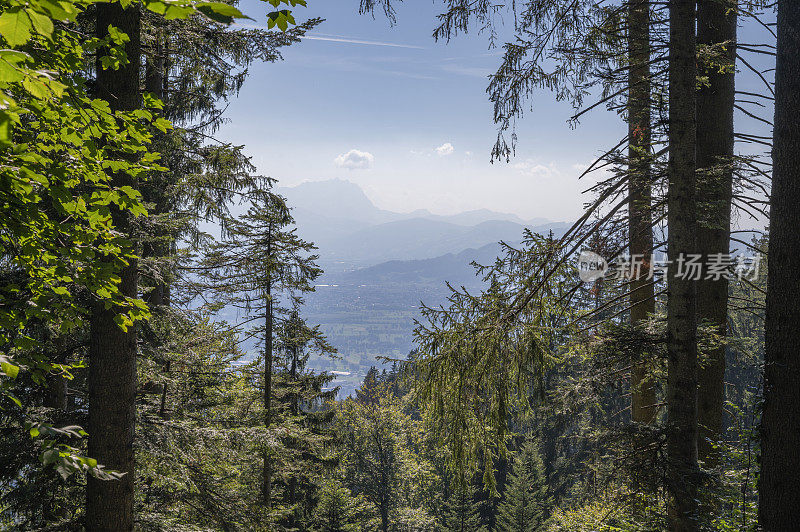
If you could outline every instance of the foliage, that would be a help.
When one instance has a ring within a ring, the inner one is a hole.
[[[529,436],[514,457],[511,475],[498,511],[498,517],[496,531],[501,532],[528,532],[544,529],[551,502],[547,493],[547,486],[544,467],[536,440],[533,436]]]
[[[200,266],[203,273],[197,288],[210,292],[216,305],[226,305],[244,312],[248,316],[238,324],[244,332],[241,341],[256,340],[265,347],[267,335],[272,335],[271,324],[263,321],[268,311],[275,317],[287,317],[291,310],[302,303],[301,293],[313,290],[311,282],[322,273],[316,263],[317,256],[313,254],[314,245],[298,237],[285,199],[269,190],[274,180],[264,178],[263,188],[248,191],[244,197],[253,203],[242,217],[227,219],[225,236],[221,241],[213,243],[207,251]]]
[[[83,456],[75,441],[86,434],[77,426],[56,427],[34,417],[35,412],[12,392],[24,372],[38,386],[49,380],[72,379],[74,371],[83,366],[78,359],[66,364],[63,355],[51,359],[34,330],[39,323],[51,323],[59,336],[72,334],[85,325],[84,317],[91,305],[99,304],[118,309],[114,320],[124,329],[150,316],[146,306],[140,299],[124,296],[118,291],[119,270],[135,258],[132,237],[116,230],[110,213],[119,210],[141,217],[146,213],[141,194],[130,186],[116,186],[110,175],[123,172],[134,181],[162,171],[157,154],[149,151],[154,134],[168,132],[170,123],[157,115],[162,103],[151,97],[145,98],[145,107],[131,112],[112,112],[108,102],[91,97],[86,65],[101,48],[109,54],[98,58],[101,69],[116,69],[128,61],[123,48],[129,37],[111,26],[107,40],[87,38],[76,23],[81,15],[91,12],[94,1],[11,0],[0,4],[0,45],[0,158],[0,264],[3,270],[0,288],[0,407],[21,412],[10,419],[38,443],[43,465],[54,467],[62,476],[84,471],[107,481],[117,477],[91,458]],[[147,0],[146,9],[167,19],[203,18],[225,23],[244,16],[235,7],[221,2]],[[270,14],[270,22],[284,30],[295,21],[287,9]],[[303,4],[304,2],[275,2],[271,4]]]
[[[479,457],[484,463],[484,482],[492,493],[497,492],[492,469],[496,457],[505,457],[508,438],[508,422],[513,416],[522,419],[531,414],[531,400],[540,396],[543,375],[556,358],[566,333],[562,328],[570,323],[570,308],[561,303],[572,295],[564,279],[571,277],[566,260],[558,254],[558,247],[552,237],[528,234],[520,250],[506,246],[506,253],[494,265],[479,268],[489,287],[479,295],[453,289],[448,308],[422,308],[424,322],[418,324],[415,335],[421,349],[413,365],[415,396],[426,413],[436,423],[435,430],[452,454],[450,458],[451,465],[461,472],[476,465]],[[522,284],[540,287],[535,298],[514,297]],[[552,260],[563,264],[557,274],[551,275],[542,266]],[[531,270],[542,275],[530,276]]]
[[[453,287],[445,308],[424,307],[415,334],[420,349],[388,372],[372,367],[354,396],[337,401],[331,375],[310,369],[310,355],[335,356],[335,348],[300,316],[304,297],[320,274],[314,245],[299,238],[286,200],[273,192],[274,180],[257,176],[243,148],[214,139],[227,100],[237,94],[253,61],[277,61],[281,48],[297,42],[319,19],[297,24],[292,10],[305,0],[266,0],[269,31],[228,27],[242,15],[234,1],[146,0],[143,4],[143,108],[121,113],[92,95],[93,67],[116,70],[128,62],[124,49],[130,38],[111,25],[106,39],[91,38],[95,0],[1,0],[0,7],[0,364],[0,527],[12,529],[75,529],[81,526],[85,473],[112,482],[120,476],[82,453],[87,397],[85,366],[87,315],[95,304],[114,310],[119,328],[140,327],[136,494],[137,525],[144,530],[486,530],[644,531],[667,527],[663,410],[651,424],[628,422],[627,376],[632,365],[644,363],[663,396],[665,330],[661,313],[631,325],[625,318],[626,281],[602,281],[586,287],[575,279],[574,255],[592,235],[591,248],[613,256],[625,245],[625,218],[620,216],[628,159],[615,147],[601,158],[613,176],[590,189],[599,197],[563,240],[527,233],[519,249],[506,244],[495,264],[475,267],[486,288],[476,293]],[[508,157],[515,147],[504,139],[535,90],[546,88],[577,106],[597,88],[604,104],[625,117],[627,2],[472,3],[448,0],[434,37],[448,39],[475,23],[495,40],[498,15],[513,13],[513,34],[488,90],[500,130],[493,157]],[[698,329],[700,351],[724,345],[727,357],[728,407],[726,433],[717,444],[721,463],[703,474],[701,527],[711,530],[756,530],[766,269],[755,279],[731,284],[730,337],[721,340],[704,327]],[[120,271],[141,254],[142,300],[119,292]],[[759,158],[743,157],[738,193],[760,187]],[[731,68],[717,60],[727,43],[699,47],[699,64],[722,70]],[[663,153],[652,155],[654,214],[659,218]],[[121,211],[134,217],[133,231],[123,234],[111,215]],[[380,6],[394,23],[392,2],[363,0],[362,12]],[[665,34],[659,7],[652,12],[654,43]],[[218,312],[236,310],[245,316],[233,323],[220,322]],[[221,226],[219,241],[200,229],[208,220]],[[664,121],[654,123],[654,146],[663,141]],[[112,176],[125,174],[140,186],[119,186]],[[652,82],[659,97],[664,71],[654,70]],[[767,237],[751,243],[765,257]],[[655,46],[654,66],[666,58]],[[234,217],[237,202],[248,211]]]
[[[318,502],[314,514],[314,530],[321,532],[356,532],[365,530],[359,526],[361,515],[365,512],[363,496],[353,497],[349,490],[339,481],[335,479],[330,479],[322,482],[320,489]]]
[[[478,506],[478,504],[475,499],[476,490],[473,486],[466,485],[458,486],[453,489],[442,517],[442,524],[441,528],[443,531],[454,532],[482,531],[487,530],[482,526]]]
[[[432,464],[426,458],[422,451],[420,423],[404,411],[403,400],[391,393],[387,386],[381,385],[369,403],[349,398],[339,404],[336,419],[336,431],[338,435],[345,483],[356,496],[362,495],[374,508],[380,522],[380,530],[388,531],[390,523],[414,521],[423,524],[432,521],[424,510],[422,495],[427,492],[427,487],[436,482]],[[416,516],[410,509],[422,509]]]

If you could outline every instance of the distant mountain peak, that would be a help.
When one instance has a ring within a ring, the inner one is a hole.
[[[290,206],[303,210],[313,211],[322,216],[333,218],[356,220],[372,223],[381,223],[405,219],[422,218],[448,222],[459,225],[472,226],[488,221],[508,221],[524,225],[541,225],[551,222],[543,217],[526,220],[515,214],[498,212],[485,208],[475,209],[449,215],[435,214],[424,208],[414,210],[410,212],[394,212],[381,209],[374,204],[359,185],[346,179],[334,178],[323,180],[309,180],[293,186],[277,187],[275,191],[288,198]]]
[[[377,208],[358,184],[342,179],[329,179],[317,181],[306,181],[292,187],[276,187],[276,192],[286,197],[302,237],[315,243],[323,259],[363,265],[374,264],[391,259],[417,259],[430,258],[447,253],[457,253],[468,248],[476,248],[501,240],[515,240],[520,238],[524,227],[534,229],[548,223],[545,219],[525,220],[514,214],[496,212],[485,208],[449,215],[432,214],[428,209],[418,209],[404,214]]]
[[[376,223],[381,221],[380,216],[381,210],[374,205],[364,192],[362,188],[353,182],[337,178],[320,181],[306,181],[291,187],[278,187],[275,191],[287,198],[291,207],[313,211],[322,216],[336,218],[349,218]]]

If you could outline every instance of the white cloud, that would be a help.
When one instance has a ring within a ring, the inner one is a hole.
[[[525,160],[525,161],[513,164],[513,167],[522,173],[529,176],[536,177],[547,178],[559,175],[560,173],[555,164],[551,162],[548,166],[531,160]]]
[[[355,149],[351,149],[351,150],[336,157],[334,162],[338,167],[350,169],[367,169],[373,166],[374,161],[374,157],[371,153],[362,151]]]
[[[438,155],[443,156],[451,155],[454,151],[454,146],[449,142],[448,142],[434,149]]]

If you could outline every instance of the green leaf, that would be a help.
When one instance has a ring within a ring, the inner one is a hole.
[[[108,34],[112,41],[116,44],[121,45],[126,43],[130,41],[130,37],[128,35],[112,25],[108,25]]]
[[[10,363],[5,361],[0,361],[0,369],[9,377],[14,379],[18,376],[19,372],[19,367]]]
[[[151,11],[155,13],[160,15],[164,15],[166,11],[167,7],[166,3],[162,1],[155,1],[151,0],[145,2],[146,8]]]
[[[289,24],[295,25],[296,22],[290,10],[280,10],[268,14],[267,26],[270,29],[276,26],[284,33],[288,28]]]
[[[16,83],[25,78],[22,72],[4,60],[0,60],[0,82],[12,83]]]
[[[168,120],[160,117],[155,120],[153,125],[162,132],[166,132],[168,130],[172,128],[172,123]]]
[[[3,50],[0,50],[0,58],[6,61],[11,64],[17,64],[30,61],[33,59],[28,53],[22,51],[7,49]]]
[[[239,9],[231,5],[220,2],[207,2],[198,6],[198,10],[212,18],[215,18],[211,13],[218,15],[229,20],[235,18],[243,18],[244,16]]]
[[[0,111],[0,145],[7,145],[10,141],[11,134],[12,114],[4,111]]]
[[[113,320],[119,327],[123,332],[127,332],[129,326],[133,325],[133,321],[127,316],[123,314],[116,314],[113,318]]]
[[[32,10],[26,10],[35,30],[39,34],[49,38],[52,34],[54,28],[52,20],[47,16],[36,12]]]
[[[51,17],[56,20],[74,20],[78,12],[77,8],[72,3],[58,0],[37,0],[37,6],[50,14]]]
[[[119,186],[119,190],[128,197],[133,199],[137,199],[141,197],[141,193],[128,185],[124,185],[120,187]]]
[[[195,11],[190,7],[185,7],[174,5],[169,5],[165,12],[164,18],[167,20],[180,19],[185,18],[192,14]]]
[[[23,87],[35,98],[39,99],[43,99],[47,97],[50,93],[49,88],[43,83],[33,78],[25,78],[22,82]]]
[[[10,45],[16,47],[24,44],[30,39],[32,26],[30,18],[26,12],[17,7],[13,7],[4,12],[0,17],[0,33]]]
[[[43,452],[40,458],[44,466],[52,464],[59,460],[60,454],[58,450],[52,448]]]

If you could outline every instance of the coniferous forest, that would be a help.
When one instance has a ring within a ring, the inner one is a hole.
[[[413,23],[431,27],[430,41],[444,48],[464,37],[481,40],[495,63],[485,84],[487,107],[462,111],[485,114],[494,122],[497,142],[483,147],[494,165],[512,164],[526,139],[522,126],[553,102],[569,105],[575,136],[587,117],[603,115],[625,127],[619,139],[603,134],[590,151],[595,161],[581,169],[581,214],[560,231],[526,231],[499,245],[496,259],[472,264],[478,288],[448,282],[445,302],[420,302],[411,336],[415,347],[404,357],[379,354],[353,394],[341,393],[334,373],[319,370],[317,362],[347,356],[308,315],[306,305],[324,276],[321,246],[306,238],[291,201],[278,190],[282,177],[256,165],[248,148],[220,137],[227,113],[257,66],[280,76],[289,51],[325,33],[316,0],[0,0],[0,531],[484,531],[488,532],[737,531],[790,532],[800,529],[800,277],[793,265],[800,248],[800,0],[434,0],[437,18],[410,20],[397,15],[414,0],[338,1],[337,8],[387,29]],[[303,99],[282,93],[263,105],[303,107]],[[454,152],[450,143],[436,149],[440,156]]]

